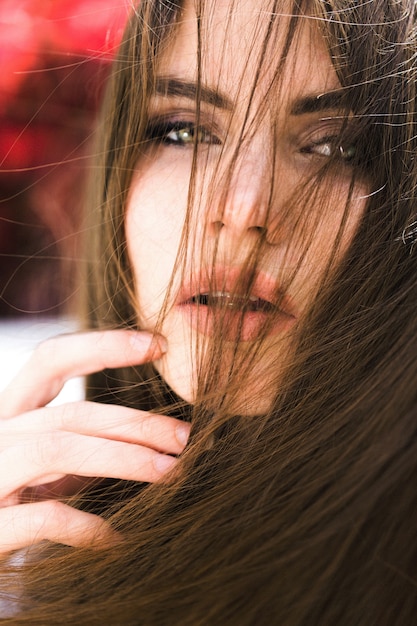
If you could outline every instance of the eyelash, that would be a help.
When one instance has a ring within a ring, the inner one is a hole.
[[[332,136],[326,136],[318,140],[313,142],[306,146],[301,148],[300,153],[315,155],[319,157],[328,158],[335,156],[346,163],[350,163],[356,156],[356,148],[354,144],[352,144],[345,146],[340,144],[338,135],[334,135]]]
[[[221,145],[222,141],[213,133],[208,130],[203,126],[198,126],[193,122],[185,120],[161,120],[150,124],[147,134],[147,140],[164,145],[173,146],[179,148],[185,148],[196,145],[196,133],[198,133],[197,143],[209,145]],[[323,137],[300,148],[300,153],[325,158],[335,157],[346,164],[350,164],[356,156],[356,149],[354,143],[346,146],[339,144],[339,135],[331,135]],[[183,131],[185,135],[181,138],[178,134]],[[177,139],[171,136],[177,134]]]
[[[196,126],[193,122],[183,121],[171,121],[167,120],[151,124],[147,133],[147,139],[161,144],[174,146],[183,148],[189,146],[194,146],[196,142],[199,144],[208,144],[221,145],[221,140],[214,134],[209,131],[203,126]],[[175,133],[178,135],[183,130],[186,136],[174,138],[169,136]],[[198,132],[198,138],[195,137]]]

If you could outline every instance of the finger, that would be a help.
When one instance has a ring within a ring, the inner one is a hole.
[[[0,449],[14,445],[14,441],[22,441],[22,437],[31,438],[35,435],[52,431],[64,431],[148,446],[159,451],[174,454],[179,454],[183,451],[188,439],[190,431],[190,424],[177,419],[121,406],[109,405],[91,402],[76,402],[53,407],[46,407],[25,413],[13,419],[0,422]]]
[[[87,477],[103,477],[145,482],[158,482],[177,465],[177,458],[160,453],[147,447],[70,433],[48,433],[34,441],[30,441],[5,449],[0,456],[0,474],[2,481],[0,488],[0,502],[21,488],[46,482],[51,475],[55,481],[57,475],[77,475]]]
[[[77,376],[82,376],[109,368],[137,365],[160,357],[164,350],[163,339],[149,333],[124,330],[106,331],[70,334],[54,337],[41,343],[21,371],[0,394],[0,418],[9,418],[23,412],[43,406],[52,400],[61,390],[66,381]]]
[[[37,503],[14,506],[0,510],[0,553],[4,554],[8,552],[33,545],[45,540],[77,547],[105,547],[120,541],[120,535],[113,530],[110,525],[101,518],[92,514],[77,510],[59,501],[45,501]]]

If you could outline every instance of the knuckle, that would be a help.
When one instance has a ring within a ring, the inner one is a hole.
[[[52,529],[60,529],[61,533],[65,529],[67,521],[66,506],[61,502],[57,500],[46,500],[33,505],[32,504],[33,510],[30,519],[30,524],[31,534],[35,536],[37,541],[44,539],[53,539],[53,534],[57,534]]]
[[[34,372],[42,372],[43,376],[49,379],[49,384],[52,384],[56,386],[61,386],[64,382],[59,360],[59,357],[62,353],[62,344],[60,341],[59,337],[52,337],[41,342],[35,349],[28,364],[32,367]]]
[[[153,440],[154,436],[154,421],[150,415],[144,415],[140,421],[140,434],[144,441],[149,442]],[[132,426],[134,426],[134,421],[132,418]]]
[[[44,366],[49,367],[55,359],[57,352],[59,348],[58,344],[59,340],[57,337],[51,337],[40,342],[33,353],[33,357],[36,363]]]
[[[32,444],[30,449],[32,462],[42,468],[53,469],[58,466],[64,452],[63,439],[62,433],[52,431],[44,434]]]
[[[59,527],[65,523],[66,519],[66,507],[61,501],[57,500],[47,500],[40,503],[39,504],[41,515],[45,520],[52,521]]]
[[[77,414],[82,414],[83,409],[85,412],[87,403],[77,402],[71,402],[60,405],[57,409],[57,413],[59,416],[59,421],[60,427],[64,430],[66,429],[71,430],[73,426],[74,420]],[[54,415],[55,418],[55,412]]]
[[[141,434],[143,441],[147,443],[157,450],[167,450],[175,452],[178,446],[175,429],[175,421],[164,416],[159,416],[151,414],[147,414],[141,421]]]

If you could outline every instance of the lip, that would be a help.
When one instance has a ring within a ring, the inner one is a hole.
[[[237,267],[216,267],[209,273],[201,273],[182,286],[176,300],[176,306],[186,318],[192,327],[200,333],[209,336],[213,336],[220,322],[226,340],[254,341],[261,336],[262,331],[266,326],[268,335],[274,335],[287,331],[295,325],[298,316],[290,297],[284,293],[276,279],[264,272],[257,272],[253,280],[249,274],[242,273],[242,269]],[[237,285],[251,284],[250,297],[266,301],[277,309],[273,312],[260,310],[254,311],[248,310],[244,312],[240,308],[227,310],[226,307],[213,307],[192,302],[192,298],[197,294],[202,294],[215,291],[235,294]]]

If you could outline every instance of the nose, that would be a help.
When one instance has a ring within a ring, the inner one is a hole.
[[[271,234],[271,224],[276,208],[273,198],[273,178],[266,154],[266,150],[259,149],[246,152],[233,165],[229,167],[219,184],[214,183],[218,190],[214,194],[213,200],[210,204],[209,215],[210,226],[212,233],[218,234],[220,230],[224,229],[228,235],[240,239],[246,236],[262,235],[268,239]]]

